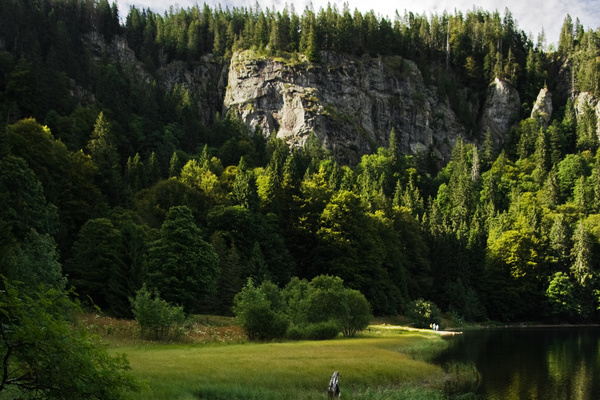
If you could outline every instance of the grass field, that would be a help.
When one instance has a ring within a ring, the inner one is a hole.
[[[270,343],[229,342],[215,340],[204,344],[196,342],[184,344],[162,344],[142,342],[112,341],[111,351],[126,354],[130,362],[133,374],[144,382],[146,387],[141,393],[132,394],[131,399],[216,399],[231,400],[320,399],[327,398],[326,391],[329,380],[334,371],[341,372],[340,382],[343,398],[364,399],[444,399],[443,388],[448,379],[442,368],[425,361],[445,347],[445,342],[438,334],[427,332],[412,332],[380,326],[371,328],[360,337],[352,339],[340,338],[336,340]]]

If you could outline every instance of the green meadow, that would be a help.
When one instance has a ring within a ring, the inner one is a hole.
[[[112,352],[126,354],[130,362],[133,374],[144,382],[145,387],[141,392],[131,395],[131,399],[168,399],[172,400],[195,399],[292,399],[316,399],[327,398],[326,390],[333,371],[340,371],[340,386],[343,398],[368,399],[444,399],[444,384],[450,379],[442,368],[426,361],[446,346],[445,341],[438,334],[427,332],[413,332],[383,327],[372,327],[360,337],[351,339],[338,338],[334,340],[269,343],[220,343],[160,344],[152,343],[112,344]]]

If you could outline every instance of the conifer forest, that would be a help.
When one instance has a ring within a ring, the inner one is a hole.
[[[509,10],[419,15],[408,12],[389,18],[338,7],[271,10],[258,5],[246,8],[172,7],[162,15],[146,9],[123,10],[105,0],[0,0],[0,271],[8,297],[27,309],[29,302],[62,294],[113,317],[133,318],[130,300],[144,285],[170,303],[182,306],[185,313],[231,315],[234,298],[251,277],[256,284],[269,281],[283,289],[294,277],[309,280],[324,274],[339,277],[347,287],[362,292],[375,315],[404,315],[411,300],[426,299],[456,319],[464,322],[544,320],[556,322],[598,322],[600,318],[600,30],[585,30],[575,16],[565,16],[558,44],[550,46],[542,33],[534,39],[518,29]],[[392,127],[385,144],[376,146],[353,163],[339,159],[323,139],[310,134],[302,144],[290,145],[284,138],[255,129],[222,108],[222,97],[210,88],[228,84],[226,73],[210,77],[203,93],[168,81],[167,65],[178,65],[187,72],[202,64],[224,71],[233,55],[246,51],[264,58],[287,60],[289,64],[318,65],[325,55],[336,53],[355,60],[404,58],[417,66],[426,84],[451,106],[466,133],[454,141],[447,158],[431,149],[401,152],[400,131]],[[502,140],[481,128],[479,115],[489,86],[496,78],[519,92],[520,107]],[[552,113],[535,112],[534,105],[542,88],[551,92]]]

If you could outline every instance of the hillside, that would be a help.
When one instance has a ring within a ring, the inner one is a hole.
[[[303,14],[255,9],[172,8],[165,16],[132,7],[120,24],[118,8],[104,0],[0,0],[0,203],[2,275],[32,285],[69,281],[83,300],[116,317],[131,316],[129,299],[145,283],[171,302],[184,304],[187,312],[230,313],[233,298],[249,277],[285,286],[293,276],[309,279],[321,274],[335,275],[367,297],[375,314],[403,314],[414,299],[429,299],[460,321],[539,319],[597,321],[600,283],[600,162],[597,154],[600,111],[599,35],[566,17],[557,50],[552,52],[517,30],[511,14],[477,10],[464,14],[423,16],[407,13],[394,21],[344,9],[305,10]]]

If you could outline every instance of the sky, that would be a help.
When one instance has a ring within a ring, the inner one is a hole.
[[[393,1],[337,0],[263,0],[258,2],[263,9],[268,7],[272,10],[282,10],[286,4],[290,7],[293,3],[296,13],[301,14],[307,5],[311,3],[316,13],[322,7],[326,7],[328,3],[337,5],[338,9],[342,10],[344,2],[348,3],[352,12],[356,9],[363,13],[373,10],[378,15],[387,17],[393,20],[397,10],[402,15],[407,11],[429,15],[434,13],[441,14],[445,10],[450,13],[472,10],[475,4],[482,9],[488,11],[498,10],[503,17],[504,11],[507,6],[518,24],[518,28],[528,34],[535,41],[543,28],[548,45],[557,43],[561,27],[566,15],[570,14],[573,20],[578,18],[586,30],[590,29],[597,30],[600,26],[600,0],[478,0],[476,4],[473,0],[398,0]],[[219,4],[224,8],[228,6],[254,7],[257,1],[226,0],[116,0],[119,7],[121,18],[126,16],[131,5],[141,8],[148,8],[157,13],[162,13],[171,6],[186,8],[190,7],[198,3],[202,5],[206,3],[213,7]]]

